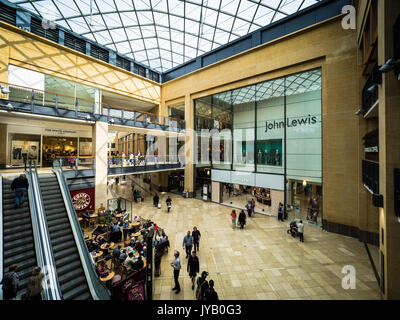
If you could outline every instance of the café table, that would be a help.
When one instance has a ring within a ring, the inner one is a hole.
[[[95,260],[96,262],[96,259],[103,255],[103,252],[101,251],[97,252],[94,252],[94,255],[92,252],[92,256]]]

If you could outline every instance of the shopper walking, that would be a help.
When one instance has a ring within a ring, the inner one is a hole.
[[[200,232],[197,228],[196,225],[193,229],[192,233],[194,248],[194,252],[199,251],[199,242],[201,237],[201,233]]]
[[[199,260],[197,256],[196,255],[196,251],[193,251],[191,256],[189,258],[187,267],[187,271],[189,274],[190,279],[191,277],[192,283],[192,290],[194,290],[196,276],[199,271]]]
[[[169,214],[172,205],[172,201],[170,197],[168,196],[167,200],[166,201],[167,209]]]
[[[208,288],[209,287],[208,282],[206,279],[208,275],[208,272],[204,271],[203,271],[201,275],[202,276],[197,279],[196,298],[198,300],[204,300],[204,294],[205,292]]]
[[[299,223],[297,223],[297,227],[299,236],[300,242],[304,242],[304,225],[302,221],[301,219]]]
[[[12,264],[9,268],[9,272],[6,273],[3,278],[1,282],[1,283],[3,287],[3,299],[6,300],[15,300],[16,297],[19,289],[19,277],[17,273],[18,265],[16,264]]]
[[[28,181],[23,173],[20,176],[14,179],[11,185],[11,189],[16,192],[15,193],[15,209],[22,207],[24,200],[24,196],[25,190],[28,191],[29,185]]]
[[[236,229],[236,217],[237,219],[236,211],[234,210],[232,210],[231,215],[232,225],[232,229]]]
[[[33,270],[32,275],[29,280],[27,288],[27,296],[29,300],[42,300],[42,298],[41,294],[43,289],[42,285],[43,283],[44,275],[41,271],[41,267],[35,267]]]
[[[125,220],[122,227],[123,227],[123,240],[126,241],[129,231],[129,224],[127,220]]]
[[[204,300],[207,301],[214,301],[219,300],[217,292],[214,289],[214,282],[215,281],[211,280],[209,282],[209,287],[205,290],[204,295]]]
[[[186,258],[188,258],[190,256],[193,244],[193,237],[191,235],[190,231],[188,231],[186,236],[184,237],[182,246],[184,247],[182,248],[186,250]]]
[[[179,255],[179,251],[175,250],[174,255],[175,258],[171,265],[173,268],[174,279],[175,285],[173,289],[172,290],[177,294],[180,292],[179,275],[181,267],[181,265]]]
[[[239,213],[239,218],[238,220],[240,225],[240,229],[243,229],[245,224],[246,224],[246,215],[244,211],[245,210],[241,210],[240,215]]]

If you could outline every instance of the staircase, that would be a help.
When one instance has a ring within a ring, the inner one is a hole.
[[[50,239],[55,261],[57,276],[61,291],[63,300],[91,300],[92,298],[87,282],[73,234],[73,233],[63,199],[58,181],[54,174],[39,174],[40,191],[42,195],[44,210],[46,216]]]
[[[22,295],[26,293],[26,289],[28,281],[32,273],[33,268],[37,266],[35,246],[34,241],[32,227],[28,195],[25,193],[23,206],[15,210],[14,203],[15,192],[11,190],[11,183],[15,177],[9,178],[3,176],[3,183],[2,187],[3,193],[3,266],[3,273],[8,272],[10,264],[18,264],[17,272],[20,280],[19,284],[20,288],[18,295]]]

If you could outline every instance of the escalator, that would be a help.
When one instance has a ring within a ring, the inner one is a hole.
[[[88,285],[77,246],[75,241],[74,236],[56,175],[52,173],[50,174],[39,174],[38,177],[40,188],[40,192],[42,196],[44,211],[47,221],[48,230],[50,237],[50,241],[53,253],[58,281],[61,292],[62,299],[67,300],[85,300],[92,299],[91,293]]]
[[[18,294],[19,295],[25,294],[28,281],[32,273],[33,268],[37,266],[37,262],[34,235],[32,227],[31,214],[28,195],[25,193],[23,207],[15,209],[14,204],[15,193],[11,189],[12,180],[18,176],[5,176],[1,177],[2,185],[2,211],[3,245],[2,268],[3,273],[2,278],[12,264],[18,264],[17,272],[20,280],[19,284],[20,288]]]

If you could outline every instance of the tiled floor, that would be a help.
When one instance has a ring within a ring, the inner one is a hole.
[[[232,230],[230,216],[230,207],[172,195],[172,211],[167,213],[165,202],[167,194],[160,194],[162,209],[158,209],[152,206],[152,199],[146,198],[143,204],[134,204],[134,214],[151,219],[164,228],[171,242],[170,252],[162,257],[161,276],[155,280],[155,288],[154,299],[194,299],[195,295],[191,288],[191,283],[186,270],[186,262],[182,242],[186,232],[197,226],[202,235],[199,254],[200,269],[209,271],[208,280],[213,279],[220,299],[242,300],[251,299],[300,299],[304,300],[325,299],[380,299],[379,289],[363,244],[355,239],[323,231],[314,227],[305,226],[305,242],[301,243],[286,233],[288,222],[278,222],[276,218],[256,214],[254,218],[250,218],[244,230]],[[177,296],[171,289],[173,285],[173,274],[170,263],[173,259],[174,248],[180,251],[183,263],[180,278],[182,290]],[[342,278],[346,275],[340,272],[345,265],[354,265],[356,272],[356,289],[342,289]],[[130,186],[118,186],[113,190],[122,196],[130,198]]]

